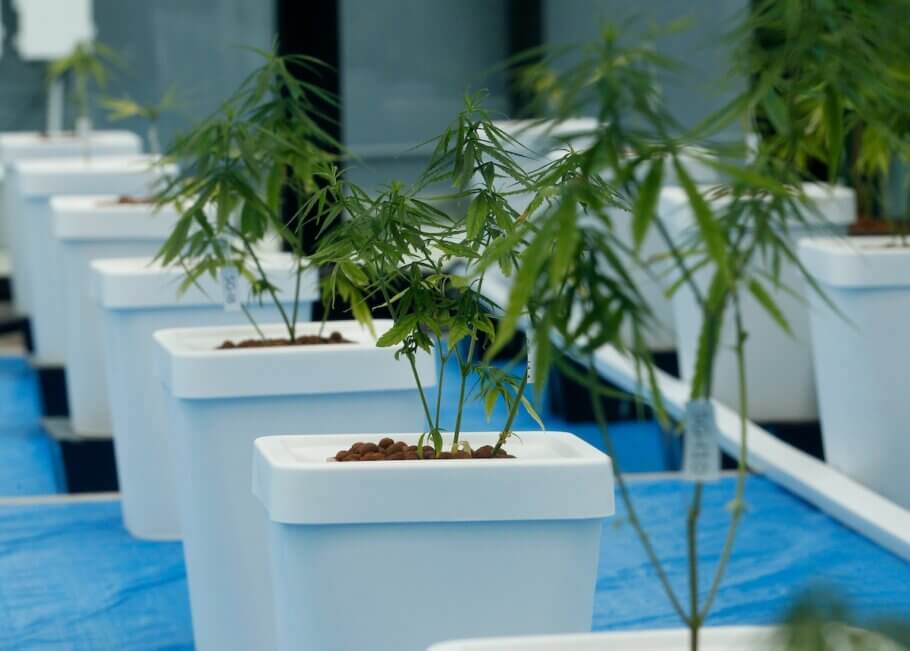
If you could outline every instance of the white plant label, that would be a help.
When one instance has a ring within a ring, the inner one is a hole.
[[[719,436],[715,418],[714,405],[709,399],[691,400],[686,406],[683,471],[685,478],[691,481],[712,481],[719,478],[720,470],[720,449],[718,440]]]
[[[239,311],[241,306],[239,298],[240,284],[240,275],[238,269],[234,266],[229,265],[221,268],[220,273],[224,310],[227,312]]]
[[[526,367],[527,381],[528,385],[534,384],[535,378],[534,367],[536,363],[536,347],[534,343],[534,332],[529,328],[525,330],[525,334],[527,350],[527,369]]]

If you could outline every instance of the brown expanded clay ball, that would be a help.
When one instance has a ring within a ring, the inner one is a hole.
[[[389,437],[384,437],[378,444],[369,442],[356,442],[348,449],[337,452],[334,458],[338,462],[417,460],[421,459],[417,446],[394,440]],[[454,452],[444,451],[437,458],[434,447],[430,446],[423,446],[422,453],[422,460],[481,459],[500,458],[515,458],[502,448],[494,454],[494,446],[487,445],[473,451],[473,454],[463,450]]]

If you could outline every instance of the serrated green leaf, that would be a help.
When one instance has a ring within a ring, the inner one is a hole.
[[[636,253],[640,250],[656,212],[656,208],[662,184],[664,160],[659,158],[654,160],[643,182],[633,205],[632,222],[632,228],[633,240]]]
[[[792,334],[792,329],[783,312],[758,279],[752,278],[748,284],[749,291],[762,307],[786,333]]]
[[[690,175],[681,164],[678,159],[674,159],[674,166],[679,180],[686,194],[693,212],[695,220],[709,255],[714,261],[718,268],[726,274],[728,266],[724,233],[707,202],[696,186]]]
[[[482,192],[475,196],[468,206],[466,218],[466,235],[469,240],[475,240],[481,233],[489,211],[489,200],[486,194]]]

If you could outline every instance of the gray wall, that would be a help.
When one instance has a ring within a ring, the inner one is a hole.
[[[143,103],[157,101],[171,83],[176,84],[181,96],[181,105],[162,120],[162,141],[166,144],[175,132],[209,113],[229,94],[257,62],[257,57],[237,46],[270,47],[274,32],[273,2],[266,0],[94,0],[94,15],[99,40],[121,52],[127,60],[128,72],[117,74],[106,92],[114,96],[127,95]],[[22,62],[11,47],[13,14],[10,0],[1,0],[7,43],[0,61],[0,130],[44,129],[44,64]],[[137,131],[144,129],[140,121],[122,121],[116,126]],[[109,126],[103,111],[96,109],[94,117],[97,128]]]
[[[597,38],[599,27],[605,20],[620,25],[629,21],[632,31],[652,25],[665,25],[679,18],[689,18],[692,24],[686,31],[663,38],[658,42],[658,52],[677,60],[683,67],[678,76],[664,82],[664,92],[676,118],[686,126],[693,126],[712,111],[718,109],[746,84],[744,79],[726,79],[729,49],[723,38],[739,16],[749,8],[749,0],[649,0],[637,3],[626,0],[544,0],[543,33],[547,44],[562,44],[592,40]],[[740,131],[736,125],[729,132],[731,138]]]
[[[453,119],[462,106],[465,90],[488,89],[491,94],[485,106],[493,113],[504,116],[508,106],[507,90],[503,77],[491,71],[507,57],[506,4],[503,0],[341,0],[341,84],[343,100],[343,140],[360,159],[352,173],[354,179],[367,185],[383,184],[393,178],[412,179],[426,161],[425,156],[407,150],[441,132]]]

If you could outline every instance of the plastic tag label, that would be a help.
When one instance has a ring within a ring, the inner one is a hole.
[[[535,377],[534,368],[536,361],[536,357],[534,339],[534,332],[529,328],[525,330],[525,335],[527,351],[527,365],[526,369],[528,385],[534,384]]]
[[[693,481],[712,481],[719,478],[720,470],[720,451],[718,439],[718,431],[715,418],[714,405],[710,400],[701,399],[691,401],[687,404],[685,416],[685,431],[683,472],[686,479]]]
[[[229,265],[221,268],[220,275],[224,308],[226,312],[240,311],[239,290],[239,283],[240,277],[238,269],[235,266]]]

